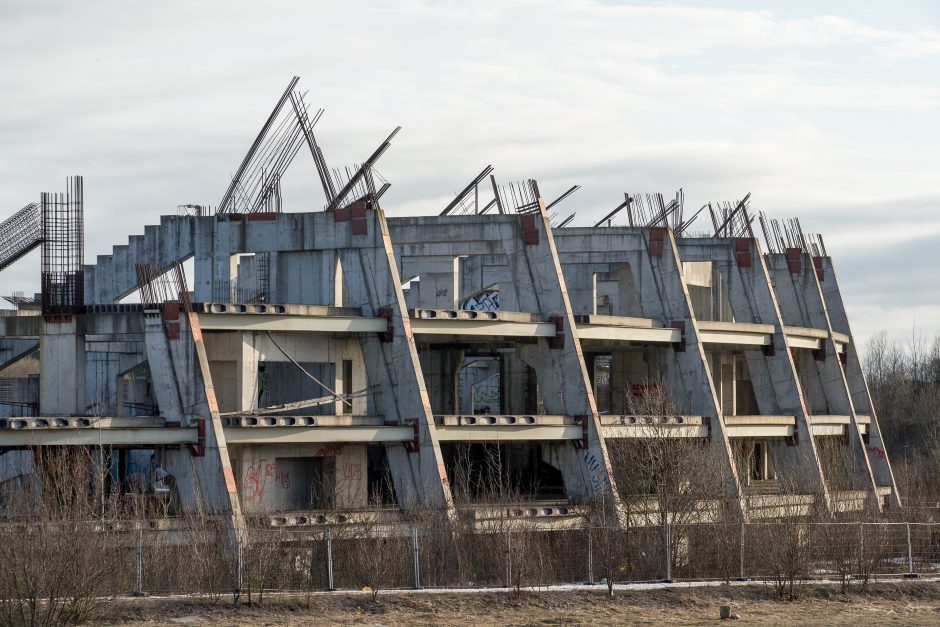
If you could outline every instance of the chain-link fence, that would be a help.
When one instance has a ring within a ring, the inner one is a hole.
[[[515,526],[492,530],[403,527],[381,530],[329,529],[325,530],[251,529],[240,549],[230,548],[213,526],[79,534],[47,531],[2,539],[0,570],[0,599],[17,591],[1,589],[12,579],[8,569],[63,569],[65,564],[87,572],[88,562],[101,571],[95,593],[111,595],[132,593],[221,595],[235,592],[258,595],[266,591],[302,591],[429,588],[522,587],[582,583],[759,579],[799,581],[827,579],[853,583],[891,576],[940,575],[940,524],[769,522],[765,523],[668,525],[631,528],[602,527],[555,529]]]

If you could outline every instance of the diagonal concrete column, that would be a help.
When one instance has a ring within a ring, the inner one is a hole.
[[[400,505],[407,510],[420,506],[453,508],[453,504],[426,388],[385,217],[381,209],[361,209],[333,211],[335,243],[340,250],[345,290],[345,306],[361,308],[363,316],[382,316],[388,318],[388,332],[384,334],[362,334],[360,343],[370,389],[370,414],[373,409],[389,423],[414,425],[416,430],[416,446],[386,445],[390,469]]]
[[[145,313],[145,347],[160,412],[168,421],[199,426],[201,443],[193,447],[163,450],[161,456],[164,469],[174,476],[184,511],[191,514],[222,515],[228,518],[227,539],[230,549],[235,549],[245,538],[245,523],[240,507],[236,485],[226,444],[198,316],[181,312],[170,303],[162,311],[152,310]]]
[[[725,479],[736,498],[740,513],[746,518],[747,509],[730,443],[695,316],[688,290],[683,277],[682,266],[675,237],[670,229],[655,227],[641,230],[645,249],[635,252],[631,265],[635,270],[634,278],[641,295],[640,304],[644,317],[662,321],[665,326],[683,329],[680,343],[674,346],[665,363],[665,379],[675,400],[683,407],[694,413],[712,419],[711,443],[718,448],[725,467]]]
[[[869,493],[873,504],[880,508],[880,500],[877,493],[876,484],[858,425],[857,416],[843,368],[839,362],[834,335],[828,312],[811,258],[800,249],[790,249],[784,254],[768,254],[766,258],[783,319],[787,324],[824,330],[827,334],[822,347],[814,353],[809,375],[821,391],[830,415],[847,415],[851,418],[848,430],[848,441],[857,472],[856,487]]]
[[[735,322],[773,325],[774,329],[771,345],[762,351],[750,350],[745,353],[760,412],[765,415],[793,415],[796,419],[796,436],[789,441],[773,447],[774,459],[778,468],[803,489],[822,495],[827,508],[830,502],[828,489],[809,423],[809,413],[801,387],[798,373],[792,352],[787,342],[782,315],[773,290],[767,266],[756,240],[745,238],[727,239],[704,238],[681,240],[679,245],[682,261],[710,261],[717,266],[726,287]]]
[[[607,498],[616,503],[618,499],[611,485],[612,472],[597,413],[597,409],[552,231],[543,201],[540,197],[538,212],[520,216],[514,222],[501,222],[499,230],[509,267],[513,294],[519,310],[539,314],[556,324],[557,334],[555,338],[538,338],[536,342],[522,347],[519,356],[535,369],[546,413],[580,417],[586,430],[586,437],[579,450],[574,443],[559,444],[555,449],[568,496],[576,500]]]
[[[855,340],[851,330],[835,271],[830,257],[814,257],[813,262],[818,282],[828,314],[831,332],[837,332],[848,336],[849,342],[844,347],[840,363],[846,380],[855,411],[861,415],[868,415],[870,419],[865,450],[877,487],[891,487],[891,493],[887,499],[891,508],[900,508],[901,502],[896,483],[884,443]]]

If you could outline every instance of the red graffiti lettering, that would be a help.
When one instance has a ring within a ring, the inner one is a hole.
[[[328,445],[320,448],[315,452],[314,457],[332,457],[339,456],[342,451],[342,447],[335,445]]]
[[[877,447],[868,446],[870,447],[866,447],[867,451],[880,459],[885,460],[887,459],[886,454],[884,450]]]
[[[245,473],[244,480],[244,494],[243,498],[247,501],[253,501],[263,497],[269,479],[273,479],[276,486],[283,489],[288,489],[290,486],[290,480],[289,473],[278,471],[275,463],[270,463],[265,459],[260,459],[257,465],[250,465]]]

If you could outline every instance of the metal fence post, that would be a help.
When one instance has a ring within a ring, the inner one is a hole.
[[[665,549],[666,571],[666,581],[668,582],[672,580],[671,551],[671,537],[672,531],[670,523],[667,520],[665,524]]]
[[[418,531],[415,526],[413,529],[413,554],[414,586],[415,589],[421,589],[420,576],[419,540]]]
[[[742,520],[740,528],[739,564],[739,578],[744,581],[745,577],[745,524]]]
[[[906,524],[906,529],[907,549],[908,553],[909,573],[908,572],[909,577],[913,577],[914,575],[912,548],[911,526],[908,521]]]
[[[139,526],[136,540],[135,555],[135,564],[136,568],[135,577],[135,585],[134,596],[143,596],[142,583],[142,541],[143,531]]]
[[[333,565],[332,542],[332,529],[327,529],[326,541],[327,563],[327,590],[331,591],[335,590],[334,584]]]
[[[593,552],[592,529],[589,525],[587,529],[587,557],[588,579],[588,583],[592,585],[594,584],[593,562]]]
[[[239,540],[236,544],[236,590],[240,593],[243,589],[243,543]]]
[[[512,556],[511,551],[512,547],[511,538],[511,531],[507,530],[506,570],[506,587],[510,588],[512,584]]]
[[[864,546],[865,542],[864,533],[864,523],[859,522],[859,567],[864,568],[863,564],[864,560]]]

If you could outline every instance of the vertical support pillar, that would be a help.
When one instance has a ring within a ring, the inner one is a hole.
[[[364,316],[382,316],[388,320],[388,332],[374,335],[364,334],[359,340],[370,386],[370,408],[391,424],[417,424],[419,444],[415,452],[408,452],[403,444],[391,444],[386,446],[390,469],[400,505],[407,510],[423,505],[452,509],[453,504],[441,453],[423,373],[415,344],[396,262],[384,214],[380,208],[362,211],[362,217],[351,217],[331,212],[334,221],[335,245],[340,252],[344,278],[345,306],[360,307]],[[349,220],[343,225],[343,217]]]
[[[815,268],[806,255],[800,251],[800,257],[791,249],[784,255],[771,253],[767,256],[776,296],[784,319],[788,324],[825,330],[827,335],[824,344],[814,356],[813,374],[822,391],[830,415],[848,415],[850,419],[848,430],[848,441],[858,474],[852,476],[856,488],[867,491],[869,497],[869,504],[880,511],[881,505],[872,469],[858,425],[856,412],[844,371],[839,361],[832,327]]]
[[[52,315],[44,317],[40,339],[40,411],[42,415],[85,415],[85,338],[80,328],[78,318],[73,315]]]
[[[536,343],[523,346],[519,353],[522,359],[535,369],[546,413],[570,416],[583,416],[588,426],[586,446],[581,450],[576,449],[574,443],[567,442],[557,446],[558,460],[568,496],[575,500],[604,499],[618,505],[619,497],[612,488],[612,472],[597,413],[596,403],[591,386],[560,261],[543,199],[538,198],[538,213],[521,215],[515,221],[501,221],[499,225],[516,301],[520,310],[535,313],[555,322],[557,333],[554,338],[538,338]]]
[[[901,502],[890,461],[885,447],[876,413],[862,365],[858,349],[852,332],[834,268],[830,257],[816,257],[813,262],[817,267],[817,278],[829,316],[832,331],[848,336],[849,341],[843,348],[840,361],[848,386],[855,412],[860,415],[868,414],[870,418],[865,446],[865,450],[877,486],[891,488],[891,494],[887,496],[891,509],[900,509]]]
[[[676,240],[671,230],[663,228],[643,229],[643,248],[635,253],[633,266],[638,273],[637,284],[643,287],[640,302],[644,317],[662,321],[668,326],[681,329],[681,338],[665,359],[665,381],[673,398],[682,409],[712,419],[711,443],[717,447],[725,468],[724,475],[728,493],[736,499],[738,512],[747,517],[746,504],[712,375],[685,280]]]
[[[830,505],[829,492],[810,428],[810,414],[792,351],[788,345],[784,329],[784,319],[773,288],[770,272],[756,240],[740,238],[730,239],[684,239],[680,245],[680,253],[684,261],[711,261],[717,272],[716,283],[725,284],[731,313],[737,322],[772,325],[774,329],[770,344],[762,350],[749,350],[745,354],[760,413],[766,415],[793,415],[796,420],[796,436],[786,443],[782,442],[774,446],[774,460],[780,473],[799,487],[820,495],[828,512]],[[724,415],[729,415],[728,402],[723,402]]]

